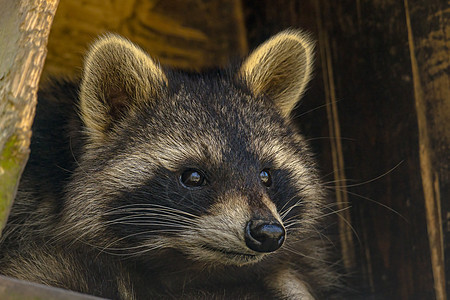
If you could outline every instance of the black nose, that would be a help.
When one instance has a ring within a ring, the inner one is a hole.
[[[277,222],[270,221],[264,220],[252,220],[247,223],[245,231],[245,241],[247,246],[251,249],[258,252],[272,252],[280,248],[283,243],[285,239],[285,231],[282,225]]]

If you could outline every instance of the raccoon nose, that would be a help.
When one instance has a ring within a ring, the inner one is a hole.
[[[245,231],[245,241],[247,246],[251,249],[258,252],[272,252],[280,248],[283,243],[285,239],[285,231],[282,225],[277,222],[272,222],[265,220],[252,220],[247,223]]]

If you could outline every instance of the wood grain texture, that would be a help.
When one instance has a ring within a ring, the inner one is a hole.
[[[428,243],[427,226],[421,174],[417,117],[417,109],[414,102],[414,87],[409,48],[403,46],[409,43],[403,4],[396,1],[373,1],[361,3],[346,1],[338,3],[323,1],[322,11],[325,28],[332,33],[329,42],[332,46],[337,98],[343,99],[339,102],[340,125],[343,132],[356,141],[344,150],[346,172],[349,178],[363,181],[385,173],[401,162],[399,166],[378,180],[354,188],[350,191],[360,196],[351,195],[353,224],[361,240],[359,247],[359,263],[365,284],[374,297],[382,299],[431,299],[436,296],[433,290],[434,283]]]
[[[47,39],[58,2],[57,0],[49,1],[38,0],[32,1],[13,1],[1,0],[0,5],[0,43],[1,47],[0,58],[0,230],[6,221],[8,213],[13,201],[20,176],[28,158],[31,132],[31,126],[33,121],[38,85],[46,54]]]
[[[448,214],[448,198],[441,198],[449,195],[450,149],[450,13],[450,5],[442,1],[429,1],[425,7],[421,2],[404,0],[405,11],[412,70],[419,136],[419,145],[421,173],[427,221],[427,225],[436,299],[443,300],[447,299],[447,295],[445,267],[445,248],[444,241],[449,242],[448,231],[443,226],[444,215]]]
[[[337,210],[339,231],[341,254],[345,268],[349,271],[355,268],[356,261],[355,252],[351,222],[350,209],[347,187],[347,180],[345,172],[344,156],[342,144],[342,137],[340,127],[339,114],[337,104],[336,92],[331,49],[329,42],[329,34],[323,26],[323,22],[321,14],[317,13],[318,34],[319,50],[321,61],[322,74],[325,98],[325,107],[327,112],[327,116],[329,132],[329,141],[333,166],[334,190],[335,200],[337,204]],[[320,3],[316,1],[316,12],[321,12]]]
[[[44,74],[60,74],[71,75],[78,74],[82,65],[82,58],[87,48],[97,36],[106,32],[115,32],[125,36],[142,47],[163,64],[179,68],[190,69],[199,69],[223,66],[233,57],[241,57],[247,53],[248,49],[240,0],[226,1],[188,0],[184,1],[132,0],[127,1],[117,0],[96,0],[90,1],[66,0],[61,2],[56,15],[49,42],[49,53]]]
[[[429,128],[429,120],[434,119],[435,113],[429,114],[429,107],[435,105],[436,101],[423,93],[423,86],[435,81],[430,78],[422,80],[425,60],[419,62],[414,43],[412,28],[420,28],[423,33],[430,34],[429,21],[436,12],[423,3],[415,3],[416,7],[409,9],[417,15],[415,19],[410,16],[404,4],[397,1],[349,1],[339,2],[321,1],[324,26],[330,33],[330,43],[333,55],[333,66],[335,71],[337,99],[341,99],[339,105],[340,125],[343,133],[358,142],[344,150],[346,174],[350,178],[360,180],[385,173],[399,163],[403,163],[378,180],[349,190],[361,196],[349,195],[352,206],[353,225],[356,229],[361,240],[359,263],[365,284],[376,298],[384,299],[445,299],[445,283],[441,212],[442,189],[436,191],[435,178],[440,174],[433,168],[431,138],[437,134],[436,128]],[[448,88],[448,77],[446,85],[443,81],[433,86],[440,90]],[[429,53],[443,53],[442,49],[433,44]],[[445,164],[449,152],[446,156],[440,155],[441,163]],[[448,176],[448,170],[441,173],[444,177]],[[444,26],[443,18],[437,24]],[[450,122],[442,120],[442,125]]]

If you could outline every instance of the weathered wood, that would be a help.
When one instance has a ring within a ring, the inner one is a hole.
[[[383,299],[445,299],[445,283],[441,213],[439,208],[444,198],[442,189],[435,191],[436,178],[448,177],[448,169],[440,173],[433,167],[431,137],[439,133],[436,129],[429,128],[429,120],[434,119],[435,114],[429,112],[429,107],[435,105],[438,97],[423,94],[423,87],[431,85],[432,81],[423,80],[421,72],[427,69],[424,58],[418,62],[412,28],[422,28],[422,32],[427,38],[430,33],[427,20],[440,12],[422,2],[410,11],[416,13],[416,18],[412,18],[404,3],[396,1],[347,1],[341,2],[321,1],[317,12],[322,15],[323,28],[328,34],[328,41],[320,42],[319,48],[330,46],[331,62],[334,73],[335,89],[339,110],[341,132],[356,141],[347,145],[343,152],[347,177],[361,181],[389,172],[377,180],[348,190],[362,196],[351,195],[353,224],[361,240],[359,262],[365,283],[373,293]],[[440,60],[447,60],[441,55],[446,52],[438,44],[430,45],[429,54],[435,62],[441,54]],[[448,81],[441,80],[432,84],[439,91],[448,89]],[[438,64],[442,74],[448,74],[448,67]],[[448,152],[440,157],[442,164],[448,157]],[[441,119],[441,125],[450,126],[448,120]],[[437,27],[445,28],[444,17]],[[441,16],[444,11],[442,0],[440,4]],[[400,162],[400,166],[389,171]]]
[[[446,284],[445,263],[444,250],[449,256],[449,230],[443,221],[450,211],[449,199],[450,193],[450,64],[450,4],[438,0],[428,1],[425,6],[423,2],[411,0],[404,0],[405,13],[408,32],[408,43],[410,52],[419,137],[420,161],[422,182],[426,212],[427,225],[436,299],[445,300],[449,292],[450,284]],[[449,259],[446,266],[450,266]]]
[[[0,8],[0,103],[0,230],[2,229],[6,220],[15,195],[20,176],[28,158],[31,132],[30,128],[33,120],[38,85],[46,54],[46,47],[49,31],[58,2],[57,0],[49,1],[38,0],[32,1],[16,1],[0,0]]]
[[[29,299],[38,300],[101,300],[102,298],[91,296],[57,288],[10,278],[2,276],[0,276],[0,299],[5,300],[19,300],[23,299],[25,300]]]
[[[142,47],[163,64],[186,69],[197,69],[213,67],[226,64],[234,56],[239,57],[245,55],[248,50],[243,17],[240,0],[229,0],[211,1],[206,0],[166,1],[145,0],[111,1],[96,0],[90,1],[66,0],[61,2],[56,15],[49,42],[49,53],[46,64],[45,74],[58,74],[71,75],[79,73],[82,63],[82,55],[95,37],[106,32],[116,32],[125,36]]]
[[[342,135],[341,133],[335,83],[335,77],[333,68],[332,55],[328,30],[323,25],[323,20],[320,11],[320,4],[316,0],[316,12],[318,28],[318,39],[319,45],[323,80],[325,97],[325,107],[327,112],[327,116],[329,132],[329,141],[333,165],[334,193],[337,205],[340,242],[342,257],[345,268],[349,271],[355,267],[356,262],[352,228],[351,227],[351,220],[349,208],[349,200],[347,188],[347,178],[345,172],[344,156],[342,144]]]

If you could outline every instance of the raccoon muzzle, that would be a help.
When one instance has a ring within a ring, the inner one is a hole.
[[[276,221],[271,221],[256,219],[248,222],[245,229],[245,240],[247,247],[257,252],[261,252],[266,253],[275,251],[281,247],[285,239],[285,230],[281,224]]]

